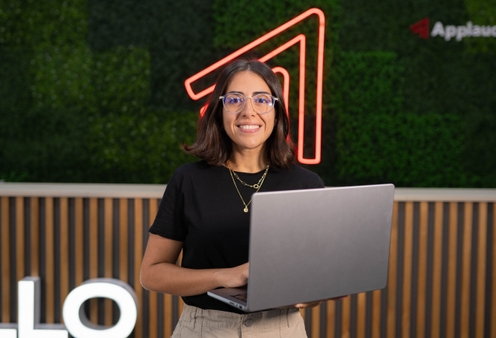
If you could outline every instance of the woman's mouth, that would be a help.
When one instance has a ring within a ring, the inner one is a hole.
[[[259,125],[248,124],[244,124],[242,125],[238,125],[238,129],[239,128],[244,131],[255,131],[261,128],[261,126]]]

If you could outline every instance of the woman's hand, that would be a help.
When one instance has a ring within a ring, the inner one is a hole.
[[[320,305],[323,301],[314,301],[316,302],[302,303],[296,304],[295,307],[299,309],[310,308],[312,308]]]
[[[198,295],[219,287],[239,287],[247,284],[248,276],[248,263],[243,264],[232,268],[212,269],[192,269],[186,268],[176,265],[178,258],[184,243],[161,237],[158,235],[150,234],[141,267],[141,283],[144,288],[148,290],[182,296],[189,296]]]
[[[220,269],[216,272],[216,276],[218,279],[219,284],[223,287],[229,288],[234,287],[240,287],[246,285],[248,281],[249,267],[249,263],[245,263],[243,264],[232,268],[224,269]]]
[[[325,300],[312,302],[304,303],[300,303],[295,305],[295,307],[301,309],[308,308],[312,308],[318,306],[324,301],[328,301],[330,300],[335,301],[343,299],[348,297],[347,295],[345,296],[343,296],[332,298]]]

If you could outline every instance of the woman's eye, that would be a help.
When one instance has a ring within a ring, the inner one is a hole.
[[[269,98],[265,96],[259,96],[255,97],[255,102],[262,104],[266,104],[270,102]]]
[[[238,104],[242,101],[240,97],[230,96],[228,96],[226,102],[229,104]]]

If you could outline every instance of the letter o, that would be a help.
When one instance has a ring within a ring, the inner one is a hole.
[[[128,284],[116,279],[111,279],[99,278],[86,281],[78,287],[71,291],[65,300],[62,313],[65,325],[70,334],[77,338],[125,338],[129,336],[133,330],[137,319],[137,299],[134,291]],[[111,327],[98,325],[91,322],[87,317],[82,307],[84,302],[93,298],[107,298],[116,302],[120,310],[120,317],[116,325]]]

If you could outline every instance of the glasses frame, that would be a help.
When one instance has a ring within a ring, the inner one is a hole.
[[[264,115],[268,113],[272,110],[273,110],[276,102],[279,99],[270,94],[261,93],[250,96],[245,96],[244,94],[240,93],[233,93],[229,92],[231,93],[226,93],[225,95],[219,96],[219,100],[223,100],[222,101],[223,106],[227,112],[232,114],[236,114],[240,112],[244,109],[246,105],[247,99],[253,99],[254,96],[262,95],[266,95],[268,96],[272,99],[272,103],[269,107],[271,108],[266,111],[267,112],[262,112],[262,113],[258,111],[257,110],[253,104],[253,100],[252,102],[252,107],[255,112],[260,115]],[[231,94],[235,94],[244,98],[244,102],[239,110],[234,112],[228,110],[225,104],[225,100],[224,99]]]

